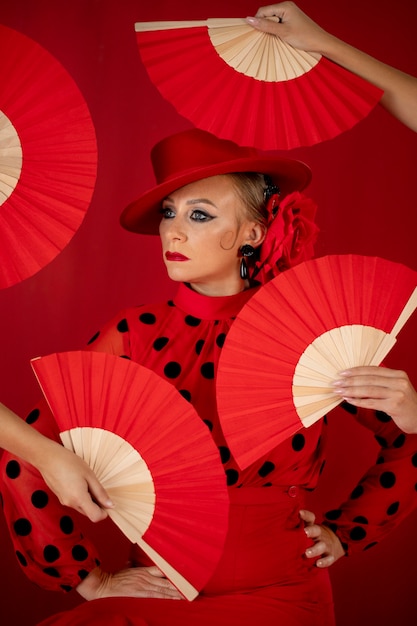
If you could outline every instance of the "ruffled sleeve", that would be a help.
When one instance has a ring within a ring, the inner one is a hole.
[[[398,428],[389,416],[382,412],[358,411],[353,406],[345,405],[346,409],[355,416],[358,422],[372,431],[380,447],[376,462],[366,473],[355,487],[346,501],[337,508],[325,513],[325,523],[338,535],[348,555],[371,548],[379,542],[417,507],[417,435],[407,435]]]
[[[77,586],[99,563],[99,555],[93,543],[85,538],[80,528],[83,520],[73,509],[61,505],[54,493],[47,487],[41,475],[32,465],[4,451],[0,462],[1,492],[5,517],[18,561],[27,577],[39,586],[49,590],[60,591],[69,591]],[[129,326],[127,318],[123,312],[115,318],[91,339],[87,349],[107,352],[121,356],[130,356]],[[41,400],[37,407],[33,409],[27,418],[27,422],[43,434],[56,441],[60,441],[58,428],[51,412],[45,400]]]

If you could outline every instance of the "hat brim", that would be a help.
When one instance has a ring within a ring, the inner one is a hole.
[[[295,191],[301,191],[308,185],[311,179],[311,169],[304,163],[294,159],[272,157],[253,157],[222,162],[185,172],[164,182],[145,193],[125,208],[120,217],[120,224],[127,230],[140,234],[158,235],[161,216],[159,210],[163,199],[172,192],[190,183],[213,176],[231,173],[256,172],[269,175],[273,181],[279,188],[282,196]]]

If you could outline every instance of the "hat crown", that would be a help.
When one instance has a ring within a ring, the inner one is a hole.
[[[157,183],[160,184],[188,173],[206,169],[219,163],[260,156],[258,151],[253,148],[240,146],[232,141],[220,139],[206,131],[198,129],[191,129],[165,138],[155,145],[151,152],[151,159]]]

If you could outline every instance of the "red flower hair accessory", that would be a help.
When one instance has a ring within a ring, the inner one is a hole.
[[[259,282],[264,284],[282,272],[304,261],[311,259],[314,255],[314,246],[319,230],[314,221],[317,206],[315,202],[298,191],[288,194],[280,203],[278,193],[274,193],[269,199],[267,205],[268,216],[266,237],[261,247],[259,259],[256,263],[252,278]]]

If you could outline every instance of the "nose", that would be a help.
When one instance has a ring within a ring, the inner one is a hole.
[[[174,217],[174,218],[166,220],[162,220],[160,227],[160,233],[172,241],[186,241],[187,237],[185,226],[182,219],[178,216]]]

